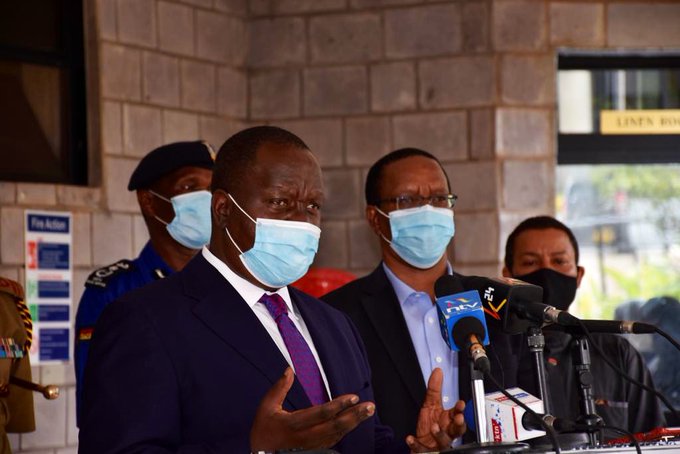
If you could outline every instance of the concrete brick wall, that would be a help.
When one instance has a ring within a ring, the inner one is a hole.
[[[23,280],[23,209],[38,208],[74,211],[74,312],[86,277],[92,269],[122,257],[133,257],[148,238],[133,194],[126,192],[127,181],[140,156],[161,143],[204,138],[218,147],[227,136],[251,123],[277,124],[298,133],[320,158],[328,193],[322,239],[316,265],[347,269],[361,274],[373,268],[379,259],[378,242],[363,220],[363,183],[369,165],[395,147],[414,146],[430,150],[443,161],[459,199],[456,215],[457,233],[451,253],[457,270],[467,273],[498,274],[502,244],[510,229],[525,216],[553,211],[555,151],[555,57],[558,46],[599,49],[680,47],[680,4],[671,1],[565,0],[86,0],[90,20],[86,25],[95,47],[88,49],[100,78],[90,82],[100,90],[89,119],[99,133],[90,147],[102,177],[89,187],[0,182],[0,274]],[[11,438],[16,452],[36,454],[75,453],[77,449],[72,364],[35,368],[35,379],[63,386],[63,398],[49,402],[36,397],[37,432]]]

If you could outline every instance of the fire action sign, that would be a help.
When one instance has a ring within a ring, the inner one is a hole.
[[[73,294],[72,245],[72,213],[25,210],[25,261],[26,267],[25,286],[26,300],[32,316],[34,337],[30,353],[32,363],[41,364],[70,361],[71,344],[71,311]]]

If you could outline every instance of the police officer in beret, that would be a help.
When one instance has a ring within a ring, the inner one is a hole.
[[[155,149],[142,159],[132,174],[127,189],[136,192],[137,199],[149,233],[150,239],[136,259],[132,260],[123,259],[94,271],[87,279],[76,317],[75,357],[77,414],[79,420],[85,369],[90,343],[97,320],[106,306],[128,291],[145,285],[153,280],[160,279],[182,268],[210,238],[211,230],[210,208],[211,196],[209,190],[215,153],[207,142],[199,141],[168,144]]]

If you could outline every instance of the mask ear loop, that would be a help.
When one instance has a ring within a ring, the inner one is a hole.
[[[164,201],[168,202],[168,203],[172,204],[171,200],[161,195],[150,189],[148,189],[148,192]],[[169,223],[165,221],[160,218],[155,214],[154,213],[154,218],[166,226],[170,225],[169,224]],[[174,204],[173,206],[173,212],[174,210]]]
[[[390,217],[389,215],[385,213],[376,206],[374,206],[374,207],[378,213],[389,219]],[[388,240],[379,229],[379,234],[383,240],[385,240],[388,244],[392,245],[392,244],[391,240]]]
[[[254,223],[257,225],[257,223],[247,212],[246,213],[228,192],[228,196],[239,210],[245,215]],[[229,238],[240,254],[244,254],[242,250],[237,244],[234,240],[226,226],[224,229],[227,234]]]

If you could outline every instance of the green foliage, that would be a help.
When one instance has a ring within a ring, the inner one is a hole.
[[[637,268],[626,272],[609,267],[605,267],[605,274],[607,281],[608,289],[607,296],[603,293],[599,283],[592,279],[587,280],[586,286],[582,286],[577,300],[578,308],[578,315],[585,318],[608,319],[613,318],[615,308],[622,303],[631,300],[640,300],[644,302],[653,297],[665,295],[680,299],[680,269],[665,260],[661,263],[650,263],[644,260]]]
[[[622,191],[630,197],[645,198],[652,201],[661,202],[678,197],[680,193],[680,166],[670,165],[622,165],[620,166],[599,166],[593,168],[592,180],[602,196],[609,198]]]

